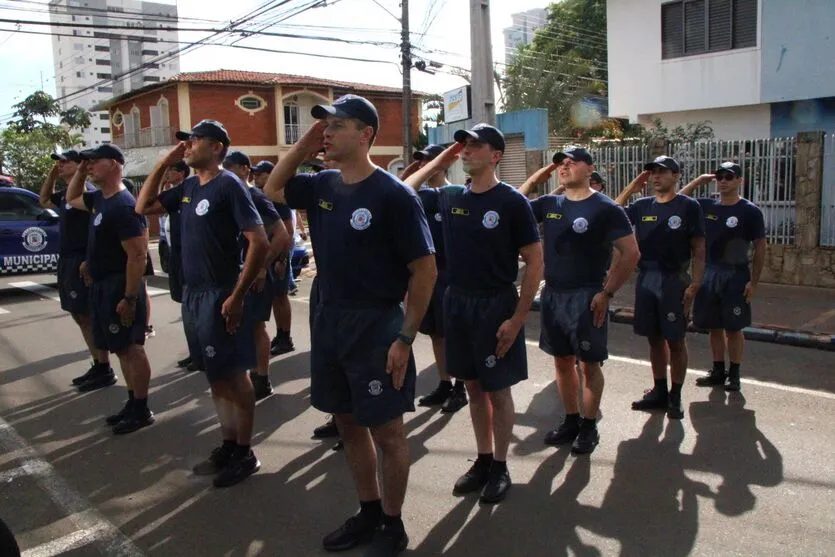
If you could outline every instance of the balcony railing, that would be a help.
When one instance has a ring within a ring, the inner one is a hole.
[[[144,128],[136,132],[124,134],[113,138],[113,143],[121,148],[126,149],[148,147],[169,146],[174,144],[174,136],[175,128],[168,126],[163,127],[152,127]]]
[[[300,136],[300,126],[297,124],[285,124],[285,143],[289,145],[294,144],[299,140]]]

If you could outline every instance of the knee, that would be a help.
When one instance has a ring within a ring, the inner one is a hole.
[[[685,339],[680,339],[676,340],[672,340],[668,341],[669,351],[674,354],[679,354],[686,353],[687,349],[686,343]]]
[[[389,452],[398,450],[407,445],[404,428],[402,426],[402,420],[397,423],[390,423],[382,426],[371,428],[371,434],[376,444],[380,447],[383,452]]]
[[[575,373],[575,364],[576,360],[574,356],[567,356],[563,357],[555,357],[555,363],[556,371],[561,375],[567,375]]]
[[[584,378],[586,382],[599,380],[603,380],[603,376],[601,367],[598,362],[584,362],[584,365],[582,367],[582,371]]]
[[[651,348],[657,350],[663,349],[667,346],[668,342],[661,336],[654,335],[648,337],[648,341]],[[670,347],[672,348],[672,342],[669,343]]]
[[[470,400],[470,405],[474,404],[477,405],[486,403],[488,399],[486,393],[482,390],[478,381],[466,381],[465,384],[466,390]]]
[[[491,392],[488,395],[491,403],[494,409],[500,411],[513,408],[514,406],[511,390],[507,388],[499,391]]]

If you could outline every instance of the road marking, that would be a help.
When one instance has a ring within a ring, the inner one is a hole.
[[[166,296],[169,292],[170,291],[164,289],[160,289],[155,287],[148,286],[147,289],[149,296],[153,297],[165,294]]]
[[[8,424],[4,419],[0,417],[0,449],[5,454],[18,453],[18,458],[21,462],[20,468],[36,480],[40,487],[63,512],[67,519],[75,525],[77,532],[54,541],[54,543],[84,544],[95,542],[101,554],[116,557],[144,557],[139,548],[112,523],[99,513],[77,492],[64,481],[51,465]],[[23,553],[28,557],[43,557],[60,554],[52,552],[60,546],[50,543],[30,549],[36,553]],[[76,544],[68,547],[81,547]]]
[[[77,531],[57,539],[24,551],[22,552],[21,557],[54,557],[85,546],[96,541],[104,532],[105,528],[101,526]]]
[[[5,308],[0,307],[0,315],[10,314],[9,310],[3,309]]]
[[[742,378],[741,383],[749,385],[770,388],[781,391],[814,396],[831,400],[835,400],[835,394],[829,392],[785,385],[753,379]],[[610,355],[608,359],[614,361],[646,367],[651,367],[651,362],[644,360],[621,356]],[[707,370],[688,369],[687,373],[693,375],[698,375],[703,376],[708,374]],[[538,341],[526,339],[526,344],[532,346],[539,347]]]
[[[60,302],[60,298],[57,289],[41,284],[30,281],[23,281],[21,282],[14,282],[9,284],[10,286],[34,293],[45,298]]]

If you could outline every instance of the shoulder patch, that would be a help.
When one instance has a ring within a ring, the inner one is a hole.
[[[656,222],[658,219],[658,217],[654,215],[649,215],[651,216],[643,216],[641,219],[642,222]]]
[[[332,211],[333,209],[333,203],[322,199],[320,198],[318,201],[318,207],[328,211]]]

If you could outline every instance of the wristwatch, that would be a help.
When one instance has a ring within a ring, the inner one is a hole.
[[[397,340],[398,340],[409,346],[411,346],[416,338],[413,336],[409,336],[402,332],[400,332],[397,336]]]
[[[612,299],[613,298],[615,294],[612,292],[606,289],[603,289],[602,292],[605,295],[610,299]]]
[[[127,294],[123,296],[123,299],[132,304],[136,302],[137,300],[137,296],[133,295],[127,295]]]

